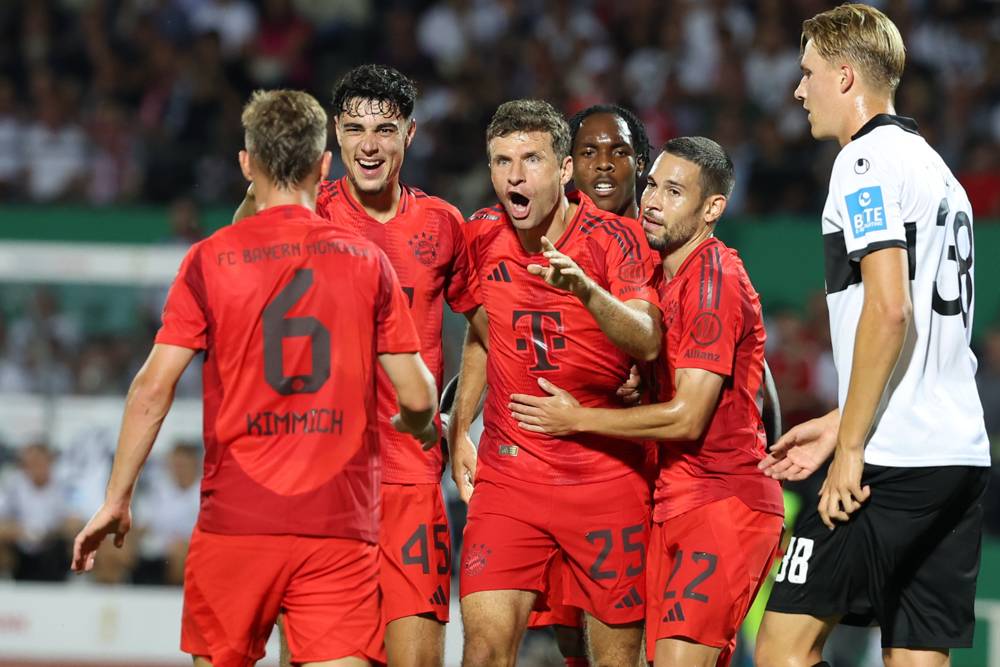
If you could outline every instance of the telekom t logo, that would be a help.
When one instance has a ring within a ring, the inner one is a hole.
[[[561,313],[557,311],[544,311],[514,310],[513,315],[512,327],[517,331],[518,322],[526,317],[530,318],[530,341],[534,357],[534,365],[528,370],[537,371],[546,371],[557,370],[558,366],[553,363],[550,355],[551,351],[564,349],[566,344],[565,338],[559,334],[563,332]],[[516,338],[516,349],[522,351],[527,350],[529,345],[529,338]]]

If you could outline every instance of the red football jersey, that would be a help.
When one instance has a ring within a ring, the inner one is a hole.
[[[206,351],[203,371],[205,457],[198,525],[207,532],[235,534],[288,534],[344,537],[377,542],[380,466],[376,419],[374,367],[379,353],[416,353],[419,344],[406,299],[388,259],[376,245],[300,206],[272,207],[221,230],[190,248],[168,295],[156,342]]]
[[[701,441],[661,443],[659,455],[660,472],[655,489],[654,521],[663,521],[697,507],[734,495],[752,509],[783,515],[783,502],[780,483],[765,476],[756,466],[765,455],[765,435],[756,397],[762,381],[765,337],[759,298],[736,252],[715,238],[709,238],[697,247],[680,266],[675,276],[662,286],[661,302],[665,331],[664,350],[658,376],[658,400],[665,403],[673,398],[675,371],[679,368],[700,368],[726,377],[718,405]]]
[[[373,219],[351,195],[345,176],[339,180],[323,182],[317,202],[317,213],[329,220],[348,224],[361,235],[378,245],[386,254],[396,271],[410,304],[421,342],[421,356],[435,378],[438,387],[443,388],[442,320],[444,300],[455,313],[465,313],[481,305],[479,283],[471,266],[465,240],[461,232],[462,217],[457,209],[443,200],[404,185],[396,216],[384,224]],[[380,366],[378,370],[378,411],[383,461],[383,481],[389,483],[427,483],[440,481],[443,468],[441,448],[436,446],[424,452],[418,440],[393,429],[388,419],[398,411],[395,391]]]
[[[592,434],[556,437],[520,429],[507,406],[512,393],[544,395],[536,380],[542,376],[574,395],[582,405],[593,407],[622,407],[615,393],[628,376],[632,360],[609,340],[576,296],[552,287],[526,270],[529,263],[548,264],[543,255],[526,253],[501,205],[477,211],[464,226],[472,260],[478,274],[489,319],[489,349],[487,367],[488,396],[484,416],[485,431],[479,445],[479,471],[493,468],[515,478],[553,484],[575,484],[602,481],[641,471],[646,452],[635,444]],[[584,194],[572,193],[569,199],[580,204],[555,247],[575,260],[590,277],[621,301],[637,299],[657,303],[656,293],[651,283],[655,262],[639,223],[598,209]]]

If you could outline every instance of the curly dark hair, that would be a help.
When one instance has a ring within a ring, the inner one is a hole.
[[[334,89],[332,104],[332,113],[337,116],[344,112],[357,114],[359,104],[364,101],[378,102],[377,110],[387,116],[401,116],[407,119],[411,118],[417,94],[416,84],[409,78],[394,68],[373,64],[365,64],[352,69],[339,80]]]
[[[570,154],[570,132],[564,117],[549,103],[543,100],[531,99],[520,99],[506,102],[500,105],[489,123],[486,134],[487,145],[494,137],[503,137],[516,132],[547,132],[551,135],[553,150],[560,161]]]
[[[592,115],[603,113],[614,115],[622,119],[628,127],[631,135],[632,148],[636,156],[637,163],[641,161],[642,167],[638,172],[643,173],[650,165],[650,143],[644,123],[629,109],[615,104],[597,104],[589,107],[575,114],[569,121],[572,144],[576,141],[577,134],[584,120]]]

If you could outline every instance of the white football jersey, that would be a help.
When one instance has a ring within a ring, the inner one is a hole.
[[[967,194],[940,157],[919,134],[913,120],[881,113],[866,124],[840,152],[834,165],[822,222],[824,240],[826,288],[834,359],[837,370],[839,406],[843,409],[850,380],[856,331],[865,296],[859,263],[866,254],[894,246],[907,249],[913,314],[902,353],[877,410],[875,424],[864,452],[867,464],[900,467],[955,465],[990,466],[989,445],[975,379],[977,363],[969,345],[974,311],[972,214]]]

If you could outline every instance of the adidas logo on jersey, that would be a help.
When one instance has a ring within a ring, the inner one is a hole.
[[[495,281],[511,283],[512,279],[504,261],[500,261],[497,266],[493,269],[492,273],[487,276],[486,281]]]
[[[631,587],[628,593],[615,606],[616,609],[629,608],[642,605],[644,601],[638,592],[635,587]]]
[[[672,622],[679,621],[683,622],[685,618],[680,601],[674,604],[673,608],[669,609],[661,621],[666,622]]]
[[[436,605],[448,605],[448,599],[446,594],[441,585],[438,586],[433,595],[429,600],[430,603]]]

